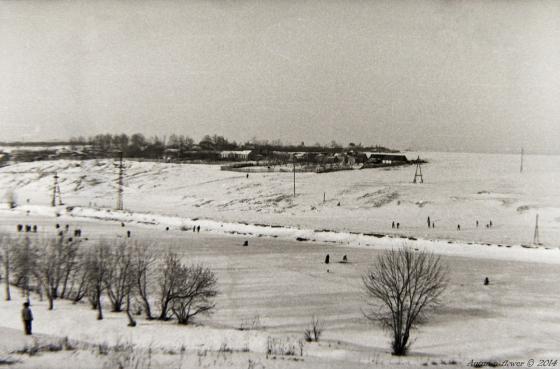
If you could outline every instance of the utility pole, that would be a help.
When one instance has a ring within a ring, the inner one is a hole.
[[[122,150],[119,154],[118,175],[118,181],[117,186],[118,184],[117,193],[117,199],[116,210],[123,210],[123,179],[124,173],[123,158],[123,154]]]
[[[419,155],[416,162],[416,167],[413,183],[417,183],[417,178],[419,183],[423,183],[423,177],[421,169],[420,160]]]
[[[523,164],[524,154],[524,150],[522,147],[521,152],[521,157],[520,172],[521,174],[523,171]]]
[[[54,175],[53,191],[52,193],[51,206],[54,207],[57,205],[57,197],[58,199],[58,205],[63,205],[61,195],[60,187],[58,181],[59,178],[56,172]]]
[[[534,245],[538,245],[540,244],[539,233],[538,222],[539,216],[537,213],[536,217],[536,221],[534,233],[533,239],[533,243]]]
[[[293,161],[293,193],[294,199],[296,196],[296,176],[295,161],[296,159],[294,154]]]

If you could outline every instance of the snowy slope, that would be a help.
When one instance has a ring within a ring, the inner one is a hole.
[[[218,166],[127,161],[124,204],[129,211],[193,218],[205,218],[219,221],[255,223],[290,226],[306,229],[326,229],[338,231],[371,232],[436,239],[515,244],[529,244],[532,240],[536,213],[540,215],[540,240],[547,247],[557,247],[560,232],[560,156],[525,156],[525,171],[519,174],[519,157],[512,155],[429,153],[421,155],[430,162],[423,167],[425,184],[411,184],[414,166],[337,172],[324,174],[298,173],[296,180],[297,198],[292,197],[293,176],[288,173],[252,173],[248,179],[243,173],[221,172]],[[66,204],[90,207],[114,207],[117,170],[111,161],[91,160],[82,162],[62,161],[23,163],[0,169],[0,187],[3,192],[14,190],[20,204],[48,205],[53,181],[51,171],[57,171],[60,177],[62,194]],[[428,215],[436,224],[435,229],[428,229],[426,223]],[[391,228],[392,220],[402,225],[398,231]],[[484,227],[491,219],[494,225],[491,229]],[[16,175],[8,172],[31,172]],[[327,200],[323,204],[323,192]],[[456,231],[459,223],[462,231]],[[474,226],[477,219],[480,227]],[[411,158],[417,155],[409,152]]]

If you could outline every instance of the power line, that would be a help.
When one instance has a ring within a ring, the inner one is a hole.
[[[55,207],[57,203],[57,198],[58,200],[58,205],[63,205],[62,199],[61,192],[58,180],[59,178],[56,172],[55,171],[54,178],[53,189],[51,203],[51,207]]]
[[[295,163],[296,159],[294,154],[293,161],[293,193],[294,199],[296,196],[296,174]]]
[[[118,174],[117,193],[117,197],[116,210],[123,210],[124,206],[123,205],[123,190],[124,192],[123,186],[124,178],[123,180],[124,174],[123,157],[123,153],[122,150],[119,154]]]
[[[423,183],[423,177],[420,162],[420,158],[419,155],[416,161],[416,167],[413,183],[418,183],[416,182]]]

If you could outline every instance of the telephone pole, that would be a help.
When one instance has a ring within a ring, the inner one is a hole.
[[[124,174],[123,157],[123,153],[122,150],[119,154],[118,174],[117,193],[117,197],[116,210],[123,210],[123,185],[124,179],[123,181]]]
[[[536,221],[534,233],[533,239],[533,243],[534,245],[538,245],[540,244],[539,233],[538,222],[539,216],[537,213],[536,217]]]
[[[296,196],[296,176],[295,161],[296,159],[294,154],[293,161],[293,193],[294,199]]]
[[[423,177],[421,169],[420,160],[419,155],[416,162],[416,167],[413,183],[417,183],[417,180],[419,183],[423,183]]]

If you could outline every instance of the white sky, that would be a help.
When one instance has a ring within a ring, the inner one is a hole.
[[[215,133],[241,141],[255,137],[307,143],[336,141],[387,145],[402,149],[480,151],[518,151],[522,145],[529,152],[560,153],[560,1],[485,0],[399,1],[217,1],[71,1],[4,1],[0,3],[0,141],[51,139],[100,133],[188,134],[196,139]]]

